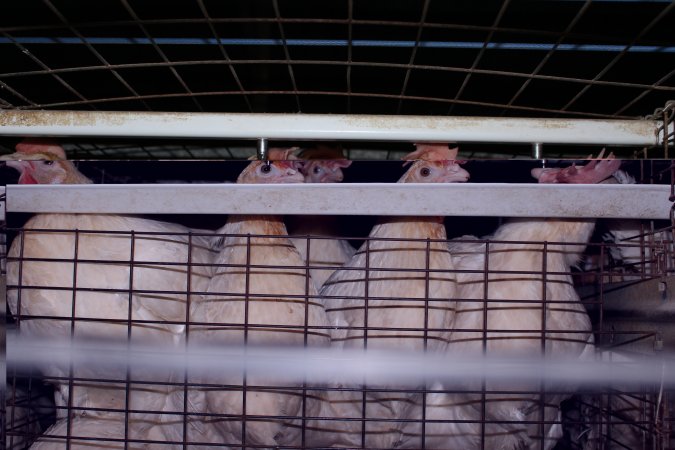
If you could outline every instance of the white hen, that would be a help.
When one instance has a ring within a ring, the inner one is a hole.
[[[468,271],[458,274],[458,298],[454,329],[448,348],[449,355],[530,356],[537,355],[575,357],[583,359],[592,355],[594,347],[590,320],[574,288],[569,270],[579,259],[594,228],[594,220],[518,219],[504,224],[486,241],[458,239],[449,244],[458,270]],[[560,436],[559,403],[570,395],[562,393],[538,395],[539,385],[487,383],[484,404],[480,394],[460,393],[435,393],[428,395],[426,416],[431,422],[426,426],[425,445],[427,449],[477,449],[504,450],[552,448]],[[606,160],[594,160],[580,168],[574,166],[563,169],[535,169],[532,174],[542,183],[596,183],[607,177],[621,165],[610,155]],[[413,433],[405,432],[401,447],[416,448],[420,446],[419,430]],[[481,390],[480,381],[464,384],[463,389]],[[490,391],[525,392],[521,394],[491,394]],[[457,387],[438,384],[434,388],[440,390]],[[486,422],[484,429],[480,422],[483,416]],[[533,424],[545,419],[546,425]]]
[[[190,344],[209,345],[256,345],[329,346],[328,323],[324,307],[317,302],[317,292],[307,276],[302,258],[288,238],[286,228],[280,216],[250,216],[232,215],[219,233],[225,234],[222,249],[216,259],[217,269],[208,287],[208,294],[191,306],[190,319],[194,323],[188,336]],[[189,417],[187,441],[239,445],[260,445],[265,446],[300,445],[302,440],[300,425],[302,414],[312,415],[318,407],[317,403],[308,401],[303,407],[302,384],[270,375],[264,378],[242,377],[195,376],[190,381],[213,383],[212,387],[204,389],[191,388],[188,394],[189,411],[204,414]],[[270,150],[271,162],[253,161],[239,176],[237,183],[303,183],[303,176],[294,169],[285,152],[279,154]],[[242,421],[240,415],[261,417]],[[178,396],[177,406],[182,407],[182,397]]]
[[[351,258],[356,250],[346,239],[329,238],[340,234],[337,219],[332,216],[297,216],[288,219],[289,232],[292,236],[291,240],[305,261],[307,261],[308,245],[309,240],[309,265],[313,267],[310,271],[311,277],[319,290],[337,267],[341,266]],[[297,169],[305,176],[305,183],[334,183],[341,182],[344,177],[342,169],[350,166],[351,162],[343,157],[341,148],[318,144],[316,148],[303,149],[298,155],[301,159],[296,162]],[[318,267],[330,267],[324,269]]]
[[[352,258],[343,268],[334,272],[321,290],[331,324],[339,328],[332,334],[334,347],[422,350],[437,351],[445,348],[447,336],[437,330],[425,333],[425,329],[448,329],[453,318],[455,281],[452,260],[445,243],[446,235],[442,217],[389,217],[381,219],[371,232],[367,240]],[[321,416],[329,420],[313,421],[309,425],[312,429],[310,445],[340,445],[391,448],[398,439],[398,431],[409,414],[411,403],[420,394],[405,392],[405,388],[399,386],[400,392],[330,391],[325,392]],[[418,149],[404,159],[416,160],[399,181],[406,183],[446,183],[467,181],[469,174],[454,161],[458,149],[449,150],[446,145],[418,145]],[[364,413],[369,421],[353,420],[361,419]],[[378,386],[385,389],[398,386]]]
[[[191,236],[189,229],[179,225],[134,217],[106,214],[38,214],[30,219],[11,245],[7,266],[8,303],[22,334],[47,338],[102,338],[177,344],[182,339],[189,285],[193,291],[205,291],[209,280],[213,254],[205,237]],[[127,409],[159,411],[164,407],[168,387],[161,385],[131,384],[128,404],[125,389],[126,369],[102,371],[92,367],[75,369],[72,375],[68,366],[56,365],[44,372],[56,389],[57,416],[64,417],[66,407],[72,406],[74,415],[84,413],[77,408],[108,408],[123,412]],[[21,172],[20,183],[35,184],[90,183],[67,159],[61,147],[40,141],[36,143],[27,142],[17,145],[17,153],[2,158]],[[158,421],[155,413],[131,413],[128,421],[147,428]],[[130,374],[131,380],[159,382],[166,381],[133,369]],[[123,381],[119,383],[75,380],[70,387],[67,379],[71,377]],[[90,416],[115,414],[92,410],[85,413]]]
[[[664,252],[658,250],[666,247],[671,238],[668,231],[657,231],[648,222],[635,219],[609,219],[602,222],[605,232],[602,237],[604,242],[613,244],[607,248],[613,263],[613,272],[617,271],[621,273],[617,281],[627,281],[648,278],[659,273],[659,265],[658,256]],[[605,182],[624,184],[635,184],[636,180],[630,175],[622,170],[618,170]],[[663,227],[666,228],[668,224],[663,220]]]

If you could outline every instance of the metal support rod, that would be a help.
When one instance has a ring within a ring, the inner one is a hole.
[[[543,159],[542,155],[543,153],[543,144],[539,142],[532,144],[533,156],[533,158],[539,160]]]
[[[565,144],[656,146],[661,144],[657,130],[664,125],[657,119],[625,120],[499,118],[481,117],[350,115],[177,113],[149,112],[57,111],[30,111],[0,110],[0,135],[15,136],[70,136],[183,138],[260,139],[260,130],[265,130],[266,139],[293,140],[356,140],[420,142],[473,142]]]
[[[5,199],[5,186],[0,186],[0,223],[5,221],[5,210],[6,206]]]
[[[260,160],[267,160],[268,158],[268,143],[267,139],[264,138],[260,138],[257,143],[257,158]]]
[[[670,219],[670,185],[613,185],[490,183],[467,184],[405,183],[319,183],[299,184],[255,184],[87,185],[7,185],[7,212],[50,213],[177,214],[245,214],[384,215],[423,216],[571,217]]]

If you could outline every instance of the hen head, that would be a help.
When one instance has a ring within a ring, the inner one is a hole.
[[[460,166],[461,162],[455,160],[458,152],[457,148],[449,149],[447,144],[416,144],[417,150],[402,158],[407,161],[404,165],[408,165],[411,161],[416,160],[404,175],[399,180],[399,182],[412,183],[442,183],[467,182],[470,176],[468,172]]]
[[[332,160],[319,160],[299,161],[296,163],[298,170],[304,175],[306,183],[335,183],[340,182],[344,179],[344,175],[342,169],[350,166],[352,161],[344,159],[334,159]]]
[[[62,147],[50,141],[33,139],[35,140],[25,140],[16,146],[16,153],[2,156],[0,160],[5,161],[8,166],[14,168],[20,173],[19,184],[88,184],[92,182],[76,168],[71,162],[67,161],[65,152]]]
[[[574,165],[564,168],[541,168],[533,169],[531,173],[533,177],[537,179],[539,183],[557,183],[580,184],[592,184],[599,183],[609,177],[618,170],[621,164],[621,160],[616,160],[614,154],[610,153],[607,158],[603,158],[604,150],[598,155],[598,159],[589,157],[589,163],[584,166],[579,166]]]
[[[295,167],[296,159],[292,154],[293,149],[283,149],[271,148],[268,152],[268,160],[264,161],[256,160],[250,163],[242,172],[237,179],[237,183],[242,184],[260,184],[283,183],[304,183],[304,176]]]
[[[331,183],[340,182],[345,178],[342,169],[350,166],[352,161],[345,159],[340,146],[333,146],[320,144],[310,148],[304,149],[298,153],[299,160],[296,163],[297,168],[305,177],[305,183]]]

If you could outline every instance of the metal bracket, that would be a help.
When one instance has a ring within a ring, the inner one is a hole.
[[[266,138],[260,138],[257,142],[257,159],[260,160],[264,160],[264,161],[268,160],[268,142]]]
[[[662,145],[664,152],[663,158],[669,158],[669,148],[675,145],[675,99],[667,102],[663,108],[656,109],[653,114],[647,117],[647,119],[654,120],[660,120],[661,122],[657,127],[655,131],[657,141],[657,145]]]
[[[6,218],[6,187],[4,186],[0,186],[0,225],[1,225],[5,222]]]

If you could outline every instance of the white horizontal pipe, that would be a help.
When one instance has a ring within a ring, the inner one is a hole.
[[[7,212],[45,212],[145,214],[275,214],[352,215],[456,216],[551,217],[575,217],[668,219],[671,206],[669,201],[670,187],[666,185],[570,185],[481,183],[481,184],[344,183],[340,184],[278,184],[272,185],[218,184],[146,185],[7,185]]]
[[[321,348],[268,347],[221,345],[216,346],[190,345],[185,349],[110,341],[73,341],[31,338],[10,333],[7,337],[7,363],[10,368],[27,369],[61,366],[119,373],[119,369],[141,369],[143,373],[189,373],[215,377],[240,377],[244,370],[249,377],[275,375],[282,385],[294,380],[315,383],[334,383],[336,379],[343,383],[372,384],[398,383],[415,386],[426,381],[463,382],[480,379],[513,383],[536,383],[544,380],[581,386],[608,386],[619,382],[621,386],[651,384],[670,387],[674,385],[675,360],[671,354],[647,355],[628,359],[617,353],[604,352],[595,359],[582,361],[577,358],[538,358],[534,356],[509,359],[506,354],[489,357],[403,351]]]
[[[356,140],[425,142],[469,142],[627,145],[653,146],[659,144],[657,130],[661,122],[650,120],[541,119],[470,117],[406,116],[354,115],[185,113],[74,111],[25,111],[8,110],[0,112],[0,135],[23,136],[73,136],[187,138],[253,139],[263,138],[287,140]]]

